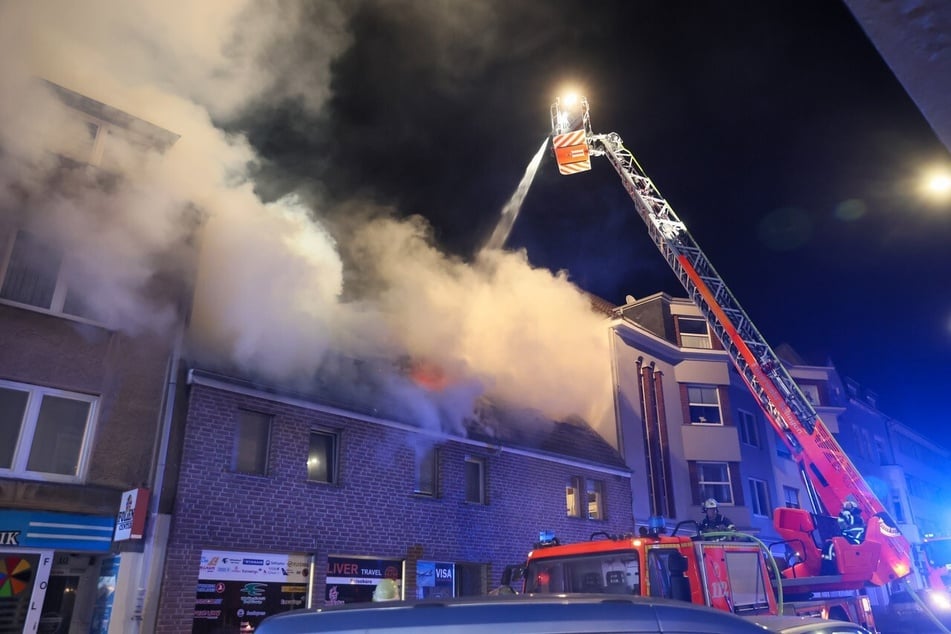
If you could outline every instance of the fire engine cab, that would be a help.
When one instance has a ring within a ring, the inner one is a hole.
[[[671,598],[714,607],[739,614],[777,613],[777,604],[767,571],[767,558],[761,546],[751,541],[718,541],[693,539],[687,536],[670,536],[657,534],[616,536],[596,533],[589,542],[562,545],[551,535],[542,535],[542,539],[529,554],[524,574],[524,591],[530,593],[606,593]]]

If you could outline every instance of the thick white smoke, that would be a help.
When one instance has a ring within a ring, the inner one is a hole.
[[[524,253],[485,252],[471,265],[437,250],[424,220],[379,219],[367,223],[341,245],[320,222],[321,208],[308,208],[293,195],[268,204],[259,199],[248,173],[257,158],[244,136],[226,133],[214,124],[271,100],[294,99],[317,112],[330,96],[330,63],[350,44],[346,14],[336,2],[223,1],[219,2],[60,2],[37,0],[0,4],[0,89],[6,97],[0,107],[0,221],[23,223],[75,256],[70,283],[94,301],[98,319],[123,330],[162,329],[174,318],[172,304],[157,307],[146,292],[157,271],[169,269],[169,259],[182,259],[173,269],[187,274],[190,254],[198,252],[192,325],[197,351],[221,355],[254,371],[283,380],[311,376],[331,348],[347,353],[424,359],[443,369],[450,383],[433,393],[400,384],[419,416],[442,422],[464,416],[482,393],[559,418],[575,414],[588,418],[612,443],[608,339],[603,320],[591,312],[587,298],[562,275],[531,268]],[[109,167],[122,173],[122,180],[107,189],[81,175],[52,193],[40,186],[54,167],[43,147],[56,149],[75,137],[62,110],[33,79],[44,78],[169,130],[180,137],[162,156],[112,144]],[[344,302],[344,260],[362,263],[351,275],[363,276],[377,292]],[[194,252],[184,246],[195,221],[203,226]],[[293,54],[275,55],[280,38],[295,38]],[[297,24],[312,14],[321,16],[302,30]],[[295,66],[306,55],[306,74]],[[23,207],[23,186],[30,192]]]

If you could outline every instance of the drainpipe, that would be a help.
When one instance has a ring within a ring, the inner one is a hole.
[[[136,607],[128,629],[129,634],[137,634],[141,631],[150,632],[155,630],[159,597],[168,535],[168,523],[159,522],[163,493],[178,384],[178,373],[182,355],[185,328],[183,324],[178,330],[166,371],[165,393],[160,411],[160,429],[156,441],[152,471],[150,475],[151,493],[149,508],[149,526],[148,537],[143,549],[143,560],[137,588]]]

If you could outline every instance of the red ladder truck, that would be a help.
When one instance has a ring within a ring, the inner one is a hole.
[[[799,596],[858,591],[866,582],[879,586],[905,578],[912,569],[911,547],[887,511],[863,479],[780,360],[755,327],[678,216],[625,147],[618,133],[593,134],[586,98],[571,99],[557,99],[551,106],[552,148],[561,174],[573,174],[591,170],[591,157],[604,156],[611,162],[654,242],[723,345],[738,372],[797,463],[814,513],[799,509],[776,509],[773,522],[781,538],[796,546],[800,559],[780,572],[785,590]],[[857,545],[823,530],[824,519],[837,513],[847,500],[856,503],[869,518],[863,543]],[[652,534],[624,539],[662,545],[673,539],[669,546],[691,561],[707,561],[702,543],[690,538]],[[717,605],[715,588],[710,586],[714,571],[696,565],[692,574],[699,586],[691,591],[695,600],[705,593],[705,603]],[[528,562],[527,588],[531,587],[532,564],[572,545],[535,549]],[[830,573],[822,567],[819,550],[831,540],[837,568]],[[719,560],[751,560],[748,554],[729,555],[736,547],[717,542],[724,550]],[[650,569],[640,576],[641,591],[649,591]],[[573,546],[585,550],[606,542],[596,541]],[[648,549],[643,551],[640,565],[650,565]],[[751,579],[759,580],[769,570],[764,566]],[[612,546],[597,546],[611,551]]]

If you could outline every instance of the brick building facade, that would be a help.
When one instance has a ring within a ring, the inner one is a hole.
[[[106,626],[106,601],[100,599],[101,578],[111,579],[110,606],[116,631],[141,613],[142,602],[135,600],[148,575],[142,542],[112,541],[124,490],[153,487],[161,477],[155,461],[164,431],[163,408],[175,363],[176,343],[183,321],[184,286],[163,278],[163,267],[127,300],[144,311],[167,312],[170,321],[162,328],[127,328],[109,318],[115,313],[101,289],[110,287],[107,269],[77,265],[89,256],[74,227],[67,230],[53,211],[75,191],[100,193],[122,182],[109,153],[129,142],[158,153],[175,141],[176,135],[116,109],[51,83],[36,80],[28,107],[57,117],[30,119],[37,142],[57,140],[61,144],[31,148],[46,159],[37,164],[8,146],[0,151],[6,196],[0,206],[0,430],[0,531],[7,535],[0,552],[7,565],[29,571],[25,585],[4,599],[0,614],[0,631],[87,631]],[[76,225],[94,225],[107,211],[79,199],[69,212]],[[143,502],[138,512],[150,511]]]
[[[588,540],[593,532],[633,532],[630,474],[614,449],[578,423],[549,423],[532,446],[515,446],[502,437],[489,440],[427,432],[410,424],[359,414],[297,397],[281,396],[244,383],[201,372],[190,373],[188,407],[175,514],[169,540],[157,632],[189,631],[193,616],[216,598],[195,602],[200,569],[209,563],[208,552],[235,551],[261,554],[264,562],[290,555],[313,559],[307,583],[309,604],[322,606],[327,596],[328,557],[404,561],[403,591],[407,597],[417,596],[416,560],[452,563],[455,567],[455,594],[480,594],[498,584],[503,566],[523,561],[541,529],[551,530],[568,541]],[[264,416],[266,457],[258,475],[239,472],[242,411]],[[327,473],[326,481],[313,481],[308,472],[309,436],[332,437],[336,464]],[[598,492],[598,512],[582,507],[576,518],[566,513],[566,483],[592,482]],[[420,491],[418,456],[436,448],[435,477],[425,493]],[[210,609],[228,611],[227,600]],[[482,487],[473,488],[473,472],[480,478]],[[588,458],[600,454],[600,462]]]

